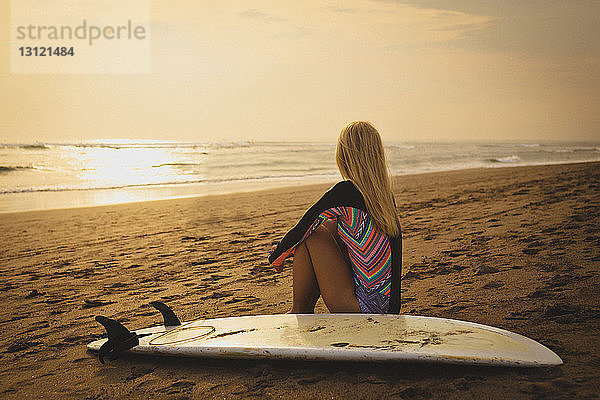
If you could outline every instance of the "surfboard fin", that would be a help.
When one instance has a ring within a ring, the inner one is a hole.
[[[165,304],[159,301],[154,301],[149,304],[155,308],[162,314],[164,322],[164,326],[177,326],[182,325],[180,321],[171,308],[170,308]]]
[[[110,360],[116,359],[119,354],[139,345],[139,340],[136,334],[129,331],[127,328],[117,321],[103,316],[96,316],[95,320],[104,326],[108,334],[108,339],[100,348],[98,352],[99,359],[102,364],[104,364],[104,357],[108,356]]]

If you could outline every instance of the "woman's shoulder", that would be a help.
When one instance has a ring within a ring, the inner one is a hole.
[[[329,191],[336,190],[358,190],[355,185],[351,180],[342,180],[330,188]]]
[[[360,192],[352,181],[348,180],[344,180],[337,183],[329,189],[326,193],[326,195],[333,196],[342,196],[340,197],[354,196],[361,193]]]
[[[327,191],[323,197],[329,200],[335,202],[340,204],[338,205],[347,205],[354,206],[358,208],[364,208],[364,201],[363,197],[361,193],[352,181],[348,180],[344,180],[339,182],[332,187]]]

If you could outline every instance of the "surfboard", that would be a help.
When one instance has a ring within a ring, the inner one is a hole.
[[[179,325],[167,326],[171,323],[165,318],[166,326],[159,326],[128,332],[136,343],[130,343],[126,351],[141,354],[211,358],[287,359],[296,360],[419,362],[529,367],[561,365],[563,361],[550,349],[527,337],[498,328],[470,322],[440,318],[408,315],[334,314],[281,314],[193,320]],[[88,344],[88,350],[99,351],[108,339],[99,339]]]

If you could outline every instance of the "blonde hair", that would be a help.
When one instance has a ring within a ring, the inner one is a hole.
[[[386,163],[383,145],[380,135],[374,126],[368,122],[355,120],[342,129],[338,139],[336,151],[336,161],[340,172],[343,178],[352,181],[359,190],[363,196],[368,213],[372,218],[376,227],[382,232],[391,237],[398,237],[400,233],[400,227],[395,208],[390,176]]]

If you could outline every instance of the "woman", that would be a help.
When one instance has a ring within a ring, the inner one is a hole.
[[[355,313],[399,313],[400,302],[401,248],[400,226],[397,218],[388,170],[386,165],[383,145],[378,131],[368,122],[356,121],[346,126],[339,135],[336,151],[336,160],[340,173],[345,180],[337,184],[324,194],[322,198],[308,210],[295,227],[288,232],[278,245],[273,246],[268,261],[280,272],[287,257],[293,254],[293,304],[290,313],[313,313],[316,302],[321,295],[330,313],[350,312]]]

